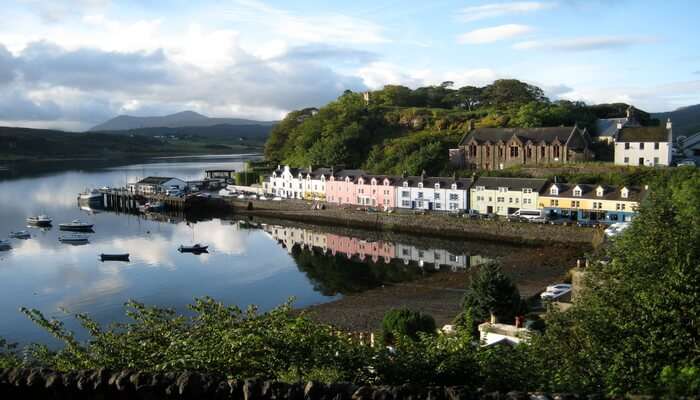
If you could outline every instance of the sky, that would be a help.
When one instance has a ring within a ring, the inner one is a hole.
[[[0,125],[84,130],[117,115],[161,115],[190,109],[214,117],[237,117],[264,120],[280,119],[290,110],[326,104],[347,89],[358,91],[380,88],[387,84],[400,84],[415,88],[453,80],[456,86],[484,86],[499,78],[514,78],[540,86],[551,99],[583,100],[587,103],[626,102],[649,112],[667,111],[700,102],[699,0],[544,0],[540,1],[372,0],[335,1],[305,0],[3,0],[0,17]]]

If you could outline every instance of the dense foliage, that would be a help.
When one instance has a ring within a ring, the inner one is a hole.
[[[304,167],[312,165],[360,167],[376,173],[397,174],[419,174],[424,170],[432,175],[448,171],[448,149],[455,147],[466,131],[471,120],[478,127],[526,127],[570,125],[577,124],[593,129],[595,119],[624,115],[628,105],[622,103],[590,106],[583,103],[560,100],[553,102],[546,98],[541,88],[513,79],[502,79],[482,88],[470,86],[454,89],[452,81],[436,86],[421,87],[414,90],[404,86],[388,85],[381,90],[369,92],[369,102],[359,93],[346,92],[336,100],[319,109],[312,108],[291,112],[273,129],[265,147],[265,155],[268,160]],[[645,112],[638,112],[639,117],[645,124],[653,122]]]
[[[436,326],[435,321],[432,316],[408,309],[407,308],[389,310],[385,315],[382,322],[382,342],[388,344],[394,343],[398,337],[405,337],[410,339],[417,340],[420,333],[431,335],[436,334]]]

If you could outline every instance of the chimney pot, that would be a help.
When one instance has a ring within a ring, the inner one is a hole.
[[[490,322],[491,324],[495,324],[497,323],[497,319],[494,313],[490,313]]]

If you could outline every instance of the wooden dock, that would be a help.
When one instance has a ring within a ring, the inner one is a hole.
[[[129,191],[121,189],[110,189],[108,190],[100,190],[103,194],[103,203],[104,207],[111,210],[127,212],[135,212],[139,211],[139,207],[147,203],[154,203],[158,202],[163,204],[166,211],[175,212],[204,211],[223,211],[232,210],[232,205],[220,198],[209,197],[205,197],[194,195],[179,197],[167,196],[160,194],[147,194],[133,193]]]

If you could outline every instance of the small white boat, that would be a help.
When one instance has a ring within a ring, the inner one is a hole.
[[[87,231],[91,231],[94,225],[92,224],[84,223],[77,219],[69,223],[63,223],[59,225],[59,229],[65,231],[80,231],[84,232]]]
[[[85,236],[81,235],[77,235],[73,234],[75,235],[64,235],[59,237],[58,240],[63,243],[77,245],[87,244],[90,240]]]
[[[38,216],[31,216],[26,219],[26,222],[31,225],[38,226],[47,226],[51,225],[52,221],[52,219],[45,215],[40,215]]]
[[[26,230],[22,230],[22,231],[11,232],[9,235],[10,238],[21,239],[27,239],[31,238],[31,234],[27,231]]]
[[[9,241],[0,239],[0,251],[7,251],[11,249],[12,247]]]
[[[217,193],[222,197],[230,197],[234,195],[235,194],[226,189],[222,189]]]
[[[84,192],[79,194],[78,199],[81,201],[97,201],[102,199],[103,197],[102,193],[96,189],[92,189],[92,190]]]

